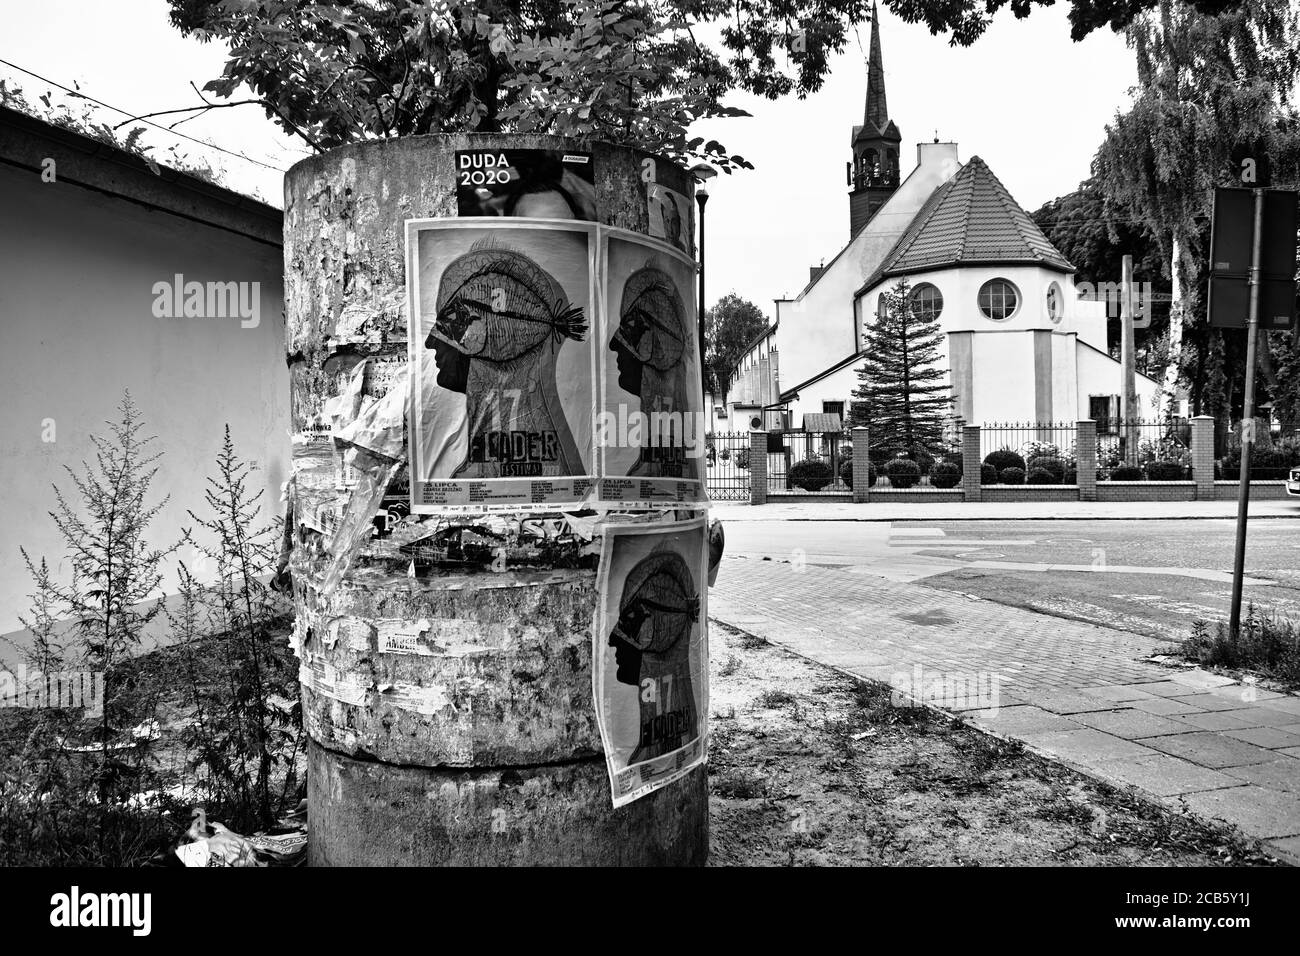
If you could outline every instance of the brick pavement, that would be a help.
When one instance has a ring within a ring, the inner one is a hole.
[[[965,716],[982,729],[1023,740],[1031,748],[1110,782],[1136,787],[1155,799],[1237,825],[1283,859],[1300,864],[1300,698],[1273,693],[1198,670],[1178,671],[1142,659],[1161,649],[1153,639],[905,582],[889,581],[836,568],[727,557],[709,597],[710,617],[754,634],[801,655],[861,677],[888,682],[905,693]]]

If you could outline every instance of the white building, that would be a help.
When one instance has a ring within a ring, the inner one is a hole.
[[[887,114],[878,27],[873,26],[864,123],[853,128],[850,180],[850,241],[828,265],[813,268],[807,286],[793,299],[776,301],[776,320],[736,362],[714,426],[719,430],[745,431],[758,416],[766,427],[802,427],[805,414],[839,413],[846,422],[863,357],[864,333],[877,313],[881,294],[906,278],[913,309],[937,315],[944,335],[940,358],[952,393],[955,416],[967,423],[1075,421],[1081,418],[1107,419],[1118,416],[1122,366],[1107,352],[1106,302],[1082,298],[1076,290],[1073,266],[1048,240],[981,158],[960,162],[956,143],[919,143],[913,170],[898,182],[898,130]],[[1138,414],[1150,409],[1158,386],[1153,379],[1137,374]]]

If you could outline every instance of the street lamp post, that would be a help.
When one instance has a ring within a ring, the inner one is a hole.
[[[709,195],[706,183],[716,175],[716,171],[706,164],[702,163],[690,169],[697,182],[696,197],[699,210],[699,254],[698,309],[698,332],[702,396],[707,392],[707,386],[705,370],[705,316],[706,310],[705,287],[705,210]]]

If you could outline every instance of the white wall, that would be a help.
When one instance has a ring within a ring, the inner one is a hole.
[[[1108,355],[1087,347],[1081,346],[1077,349],[1079,373],[1078,386],[1078,405],[1081,419],[1089,416],[1089,395],[1122,395],[1122,364]],[[1149,419],[1157,417],[1156,399],[1160,385],[1154,380],[1138,372],[1135,377],[1137,396],[1136,418]]]
[[[17,612],[26,611],[30,583],[18,550],[23,545],[36,560],[46,555],[59,581],[68,580],[64,549],[47,511],[54,507],[51,482],[76,495],[63,468],[93,457],[90,434],[106,435],[124,388],[129,388],[162,457],[153,487],[152,501],[170,492],[172,499],[153,524],[151,538],[157,546],[174,540],[190,521],[185,509],[203,510],[204,477],[211,473],[227,421],[238,453],[258,464],[249,481],[252,491],[262,490],[265,517],[282,514],[281,485],[288,477],[289,380],[285,362],[281,250],[225,231],[69,185],[40,183],[38,175],[0,165],[0,206],[5,216],[0,235],[0,378],[5,385],[6,409],[0,420],[0,476],[6,524],[0,548],[0,635],[18,628]],[[171,281],[176,272],[190,280],[260,282],[260,325],[244,329],[238,319],[158,319],[152,313],[154,282]],[[45,420],[54,422],[56,441],[42,441]],[[173,591],[175,576],[169,565],[164,584]],[[13,651],[0,640],[0,660]]]
[[[804,414],[823,412],[823,401],[841,401],[845,403],[843,424],[848,428],[848,419],[851,408],[853,391],[858,387],[859,381],[857,371],[863,362],[851,363],[820,380],[799,390],[799,398],[788,405],[791,411],[791,423],[793,427],[802,427]]]
[[[865,227],[826,268],[816,283],[793,300],[777,300],[778,329],[775,343],[781,355],[781,387],[788,391],[857,351],[858,329],[853,298],[863,283],[880,264],[934,190],[959,170],[955,143],[926,143],[918,145],[918,165]]]
[[[1080,404],[1078,396],[1100,386],[1088,379],[1098,366],[1080,364],[1078,341],[1105,342],[1105,303],[1079,300],[1072,276],[1036,266],[971,265],[908,275],[906,280],[913,287],[924,281],[936,285],[944,299],[940,322],[945,333],[971,332],[974,388],[970,421],[975,424],[998,421],[1033,421],[1041,418],[1036,400],[1034,332],[1050,332],[1051,399],[1049,419],[1055,421],[1074,421],[1088,410],[1086,401]],[[997,321],[987,318],[977,306],[980,286],[992,278],[1008,279],[1019,291],[1018,308],[1009,318]],[[880,296],[899,281],[895,277],[878,284],[858,299],[859,326],[876,314]],[[1053,322],[1047,308],[1047,291],[1054,284],[1060,288],[1065,307],[1059,320]],[[948,370],[948,348],[946,341],[939,348],[940,367]]]

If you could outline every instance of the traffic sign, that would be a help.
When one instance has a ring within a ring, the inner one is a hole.
[[[1246,328],[1249,305],[1249,282],[1254,235],[1256,190],[1220,187],[1215,190],[1210,249],[1210,276],[1207,312],[1211,327]],[[1296,270],[1297,196],[1296,191],[1264,189],[1260,219],[1259,252],[1259,326],[1267,331],[1293,328],[1296,318],[1295,274]]]

